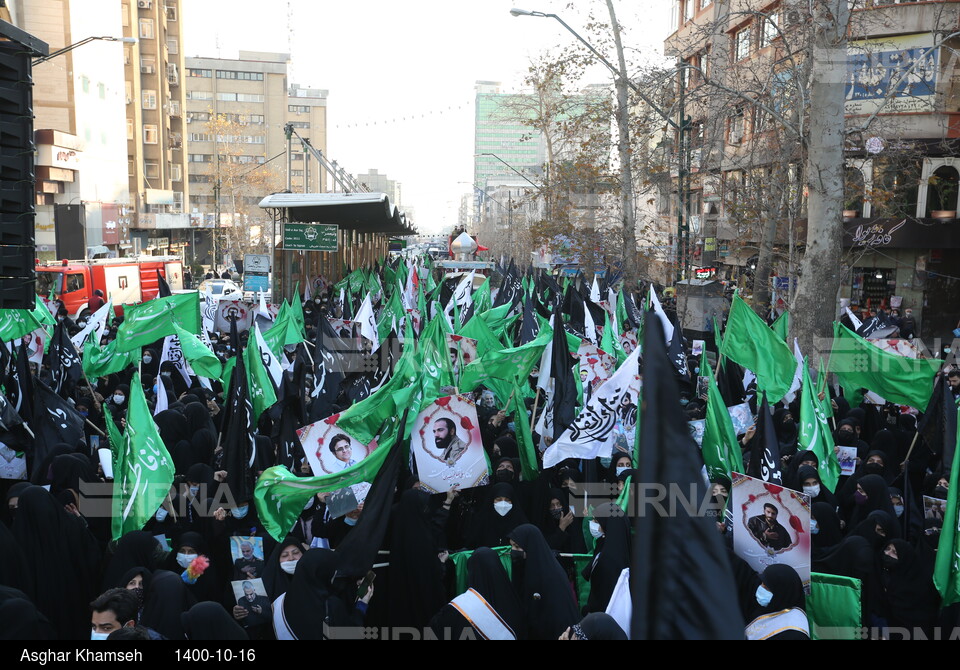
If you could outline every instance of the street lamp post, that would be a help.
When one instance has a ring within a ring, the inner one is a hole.
[[[618,88],[618,111],[617,120],[620,133],[621,164],[624,156],[629,156],[629,147],[623,144],[629,141],[629,109],[623,93],[628,86],[657,114],[669,124],[678,134],[678,181],[679,201],[678,214],[677,265],[676,280],[682,279],[687,257],[689,230],[685,209],[689,202],[689,183],[687,171],[690,163],[688,136],[691,122],[686,116],[683,104],[683,84],[681,76],[681,101],[679,124],[626,76],[625,68],[618,68],[611,63],[594,47],[556,14],[514,8],[509,11],[513,17],[525,16],[555,19],[593,54],[615,77]],[[633,215],[633,187],[628,157],[626,163],[621,165],[623,178],[622,189],[624,193],[625,223],[632,246],[636,247],[635,226]],[[625,259],[632,263],[634,254],[625,249]],[[676,71],[689,67],[683,63],[679,63]]]
[[[138,42],[137,38],[129,37],[95,36],[91,36],[43,56],[32,61],[33,66],[43,63],[93,41],[97,41],[120,42],[126,44],[134,44]]]

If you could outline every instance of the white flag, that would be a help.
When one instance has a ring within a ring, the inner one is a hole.
[[[161,412],[169,408],[168,399],[162,375],[158,375],[156,379],[157,388],[155,408],[153,415],[156,416]]]
[[[666,343],[668,347],[673,337],[674,327],[665,313],[658,299],[652,283],[649,290],[650,296],[650,304],[653,308],[663,327]]]
[[[162,368],[163,363],[168,361],[172,363],[183,378],[187,386],[191,385],[190,373],[187,362],[183,355],[179,340],[176,335],[169,335],[165,337],[163,348],[161,353],[160,366]]]
[[[598,344],[597,337],[596,325],[593,319],[589,306],[585,304],[584,307],[584,323],[585,337],[593,344]]]
[[[258,315],[262,316],[267,319],[273,320],[275,321],[274,317],[270,311],[265,300],[265,293],[259,291],[259,298]]]
[[[260,357],[275,386],[279,391],[282,381],[283,370],[280,363],[277,358],[272,352],[263,339],[259,326],[254,323],[255,342],[259,352]]]
[[[625,431],[632,431],[636,423],[641,382],[639,374],[639,349],[637,347],[609,379],[599,386],[571,425],[543,454],[543,468],[549,468],[568,458],[590,459],[598,457],[610,457],[616,437],[614,429],[617,423],[621,422]]]
[[[78,350],[82,350],[83,346],[91,332],[96,332],[95,340],[98,346],[107,322],[108,315],[113,311],[112,300],[108,300],[106,304],[99,309],[90,317],[86,326],[78,333],[69,339]]]
[[[367,293],[356,315],[354,320],[359,322],[360,335],[372,343],[371,353],[377,351],[380,346],[380,342],[370,295],[371,294]]]
[[[852,324],[854,327],[854,331],[858,331],[863,325],[861,320],[851,311],[849,307],[846,307],[846,312],[850,319]]]
[[[599,303],[601,299],[599,286],[596,274],[594,278],[590,293],[590,301],[595,303]]]
[[[786,395],[784,397],[784,402],[787,404],[792,403],[796,396],[796,392],[802,387],[802,373],[803,357],[800,350],[797,338],[794,338],[794,354],[797,362],[797,366],[792,384]]]

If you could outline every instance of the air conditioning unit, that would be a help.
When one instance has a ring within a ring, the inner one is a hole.
[[[784,12],[784,22],[786,27],[795,27],[803,24],[806,20],[806,13],[799,9],[791,9]]]
[[[155,74],[155,66],[151,64],[142,64],[140,69],[142,74]]]
[[[137,3],[138,9],[148,9],[146,10],[152,9],[152,0],[138,0]]]

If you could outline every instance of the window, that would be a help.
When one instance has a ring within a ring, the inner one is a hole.
[[[166,40],[168,53],[174,55],[179,53],[179,43],[178,39],[174,38],[170,38]]]
[[[764,48],[771,45],[770,44],[780,36],[778,31],[779,21],[779,12],[773,11],[762,19],[762,25],[759,32],[760,48]]]
[[[153,19],[145,18],[141,18],[139,21],[139,37],[142,39],[154,39],[154,23]]]
[[[158,144],[158,126],[155,124],[144,124],[143,128],[144,142],[146,144]]]
[[[142,91],[142,109],[153,110],[157,109],[157,94],[156,90],[144,89]]]
[[[208,78],[212,77],[212,69],[187,68],[187,76],[190,77]]]
[[[263,81],[264,78],[263,73],[253,72],[217,70],[216,73],[216,78],[221,79],[245,80],[254,81]]]
[[[303,177],[305,171],[301,170],[291,170],[291,176],[298,177]]]
[[[134,119],[126,119],[127,136],[127,140],[134,140]]]
[[[123,47],[124,60],[124,64],[127,65],[131,64],[132,54],[132,49],[129,47]]]
[[[84,93],[89,93],[90,79],[86,76],[82,76],[81,81],[82,89]]]
[[[104,100],[106,96],[105,95],[106,87],[105,89],[105,84],[101,82],[102,83],[98,83],[98,97],[102,100]]]
[[[213,100],[213,93],[209,91],[186,91],[186,100],[194,100],[209,101]]]
[[[66,283],[65,292],[71,292],[81,290],[84,288],[84,278],[83,274],[68,274],[66,277]]]
[[[188,133],[188,141],[193,142],[210,142],[214,141],[214,136],[210,133]]]
[[[310,122],[291,122],[291,127],[299,129],[310,129]]]
[[[165,9],[165,14],[167,22],[177,22],[177,8],[175,7],[167,6]]]
[[[169,115],[172,117],[181,117],[181,109],[179,101],[174,100],[169,102]]]
[[[310,113],[310,107],[303,105],[288,105],[288,112],[300,114],[301,113]]]
[[[129,81],[125,81],[125,101],[128,105],[132,103],[132,95],[133,89],[132,82],[128,80]]]
[[[734,52],[735,60],[738,61],[748,57],[750,53],[751,46],[750,27],[748,26],[738,31],[734,37]]]
[[[671,9],[670,16],[670,31],[671,33],[676,31],[678,27],[679,23],[679,17],[681,9],[681,0],[673,0],[674,3]]]
[[[757,134],[765,132],[771,128],[771,121],[770,114],[764,110],[758,107],[754,111],[753,133]]]
[[[190,183],[211,183],[213,178],[209,175],[190,174],[188,179]]]
[[[695,10],[695,0],[684,0],[684,22],[688,22],[693,18]]]
[[[154,56],[141,56],[140,61],[140,69],[142,74],[154,74],[156,70],[156,60]]]
[[[744,111],[742,107],[738,107],[731,115],[729,119],[729,127],[728,144],[737,145],[742,142],[744,135]]]
[[[134,176],[134,172],[135,166],[134,162],[132,159],[128,159],[128,176]]]
[[[264,100],[264,96],[261,94],[251,94],[237,93],[237,102],[255,102],[262,103]]]
[[[169,170],[171,177],[171,181],[176,182],[182,182],[182,165],[170,163],[169,166]]]
[[[144,162],[144,174],[146,178],[151,179],[159,179],[160,175],[159,164],[154,162]]]
[[[197,163],[213,163],[213,154],[188,154],[188,162]]]

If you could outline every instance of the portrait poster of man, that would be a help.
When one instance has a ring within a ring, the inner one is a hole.
[[[754,419],[750,409],[749,403],[743,403],[728,408],[735,434],[740,435],[746,432],[748,428],[754,424]]]
[[[231,536],[230,541],[231,554],[234,564],[234,578],[239,579],[256,579],[262,577],[264,562],[263,539],[259,537]]]
[[[365,445],[354,439],[337,425],[338,414],[300,428],[297,432],[313,473],[316,476],[338,473],[360,462],[376,449],[377,445],[375,441],[369,445]]]
[[[855,473],[857,465],[857,447],[847,447],[839,446],[838,459],[841,469],[841,476],[848,476]]]
[[[733,544],[735,553],[759,573],[771,564],[786,564],[795,569],[802,579],[805,589],[809,589],[811,568],[811,542],[810,527],[811,505],[809,496],[783,487],[737,473],[732,473]]]
[[[693,438],[694,438],[698,445],[702,447],[702,442],[705,430],[706,421],[702,419],[688,422],[689,429]]]
[[[445,336],[452,367],[455,375],[459,375],[460,371],[465,367],[477,359],[477,340],[448,333]]]
[[[249,580],[245,579],[241,580],[231,581],[232,588],[235,600],[235,617],[237,607],[247,611],[243,621],[247,628],[271,622],[272,620],[272,604],[261,578]]]
[[[254,318],[254,311],[251,304],[243,301],[237,301],[221,300],[217,305],[214,325],[216,330],[225,333],[230,333],[230,323],[232,319],[236,318],[238,332],[249,330],[252,326]]]
[[[945,512],[947,505],[947,501],[942,499],[935,498],[930,496],[923,495],[924,519],[931,519],[943,521]]]
[[[577,351],[579,362],[578,368],[581,381],[584,385],[584,396],[592,395],[587,388],[587,384],[591,386],[591,391],[595,391],[598,386],[611,377],[616,367],[616,363],[614,357],[588,341],[583,341]]]
[[[422,489],[432,493],[446,492],[458,484],[460,490],[488,484],[490,464],[483,448],[476,408],[469,396],[457,395],[440,398],[421,412],[416,421],[411,437],[411,445]]]

